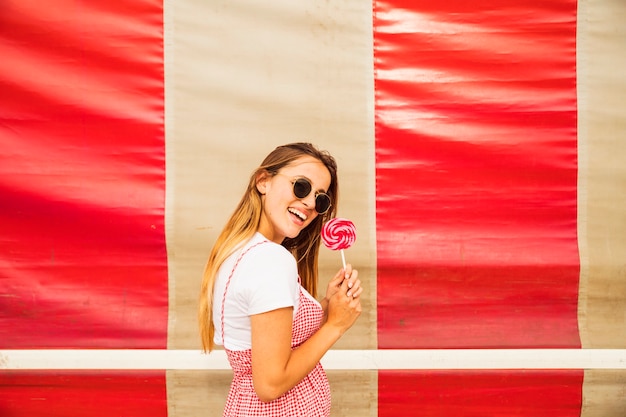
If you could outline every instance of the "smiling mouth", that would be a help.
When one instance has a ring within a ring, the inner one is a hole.
[[[299,218],[302,222],[306,221],[307,217],[305,214],[297,210],[292,208],[288,208],[288,211],[292,214]]]

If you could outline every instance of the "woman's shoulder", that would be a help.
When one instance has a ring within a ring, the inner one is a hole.
[[[285,248],[281,245],[267,240],[262,235],[256,236],[247,243],[243,251],[247,250],[240,262],[238,269],[241,276],[246,276],[240,282],[251,280],[255,282],[254,286],[263,285],[264,282],[269,282],[279,286],[279,282],[289,283],[293,282],[297,283],[298,270],[296,261],[292,254]]]
[[[247,250],[250,258],[265,258],[269,257],[274,260],[292,262],[295,264],[295,259],[291,253],[283,246],[274,242],[270,241],[261,234],[260,233],[256,233],[245,246],[246,246],[244,250]]]
[[[293,268],[297,269],[295,258],[288,250],[281,245],[271,241],[266,238],[260,233],[256,233],[247,241],[241,242],[220,268],[221,271],[229,271],[236,267],[240,270],[250,271],[250,268],[254,269],[278,267],[280,270],[286,267],[289,269]]]

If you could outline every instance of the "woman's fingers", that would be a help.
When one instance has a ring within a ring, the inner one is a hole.
[[[349,297],[356,298],[360,296],[363,291],[363,288],[359,286],[358,288],[349,290],[347,293],[348,298]]]
[[[348,264],[346,268],[346,280],[349,288],[353,288],[355,284],[355,283],[358,279],[358,270],[354,269],[352,269],[351,265]]]
[[[357,296],[362,292],[361,285],[361,281],[358,279],[353,280],[355,281],[349,282],[348,281],[348,286],[347,295],[350,296]]]
[[[358,277],[358,271],[354,269],[349,263],[345,269],[341,269],[329,284],[327,295],[329,300],[328,321],[346,329],[352,326],[357,318],[359,317],[362,311],[360,296],[363,292],[360,279]]]
[[[333,278],[329,283],[329,285],[335,286],[339,286],[345,278],[342,270],[339,270]]]
[[[344,276],[343,270],[341,268],[336,274],[329,282],[327,288],[326,295],[326,299],[330,299],[336,293],[341,291],[341,284],[345,281]]]
[[[361,307],[360,298],[351,296],[346,296],[347,290],[348,290],[346,281],[343,282],[340,291],[334,296],[329,305],[329,311],[328,322],[332,323],[345,329],[347,329],[352,326],[361,313]]]
[[[353,268],[351,264],[349,263],[347,263],[343,269],[344,271],[345,277],[347,280],[350,276],[353,270]]]

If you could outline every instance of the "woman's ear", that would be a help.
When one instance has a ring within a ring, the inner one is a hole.
[[[269,180],[270,176],[268,172],[266,171],[262,171],[256,175],[256,187],[259,192],[261,195],[265,195],[267,190],[267,183]]]

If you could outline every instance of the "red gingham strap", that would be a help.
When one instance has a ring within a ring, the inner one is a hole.
[[[222,343],[225,344],[224,323],[224,316],[226,295],[233,275],[239,263],[245,254],[255,247],[265,243],[270,242],[268,240],[264,240],[249,247],[241,253],[237,259],[229,276],[226,283],[224,292],[222,300],[221,313],[221,327]]]

